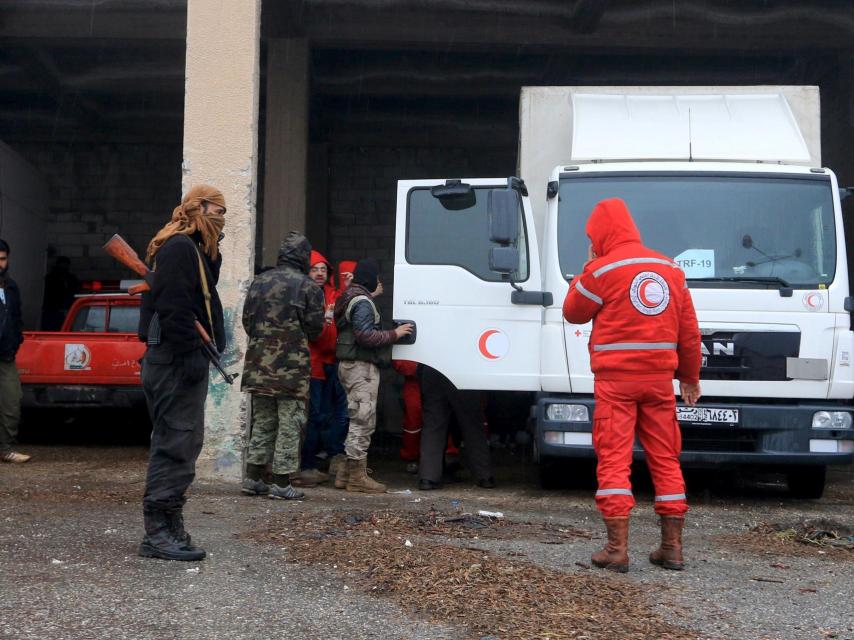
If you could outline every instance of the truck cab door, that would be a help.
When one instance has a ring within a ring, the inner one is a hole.
[[[413,343],[395,345],[394,358],[420,362],[444,373],[459,389],[504,390],[540,390],[540,336],[544,305],[551,304],[551,296],[541,291],[540,259],[531,209],[523,182],[516,178],[504,179],[436,180],[399,181],[397,203],[393,309],[395,321],[412,321],[417,326]]]

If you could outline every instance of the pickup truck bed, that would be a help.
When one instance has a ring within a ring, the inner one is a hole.
[[[140,382],[140,359],[146,349],[135,334],[126,330],[135,325],[134,317],[138,318],[139,300],[125,295],[79,297],[70,311],[61,332],[26,332],[16,360],[20,374],[23,391],[23,406],[29,408],[135,407],[145,403]]]

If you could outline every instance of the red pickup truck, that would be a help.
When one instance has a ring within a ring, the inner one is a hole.
[[[79,297],[69,311],[61,330],[57,332],[26,332],[15,361],[20,373],[23,392],[22,406],[29,408],[137,407],[145,404],[141,385],[139,360],[145,351],[145,345],[137,339],[140,298],[124,294],[102,294]]]

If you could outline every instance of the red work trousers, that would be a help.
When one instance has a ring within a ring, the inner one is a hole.
[[[404,406],[402,446],[400,452],[401,459],[408,462],[417,462],[420,458],[420,445],[422,425],[422,401],[419,382],[416,378],[406,377],[402,393]],[[459,455],[460,452],[449,433],[445,455]]]
[[[655,489],[655,512],[663,516],[683,516],[688,509],[679,458],[681,450],[681,432],[676,418],[673,386],[671,380],[637,381],[596,380],[593,440],[598,460],[597,467],[598,489],[596,495],[596,504],[604,517],[627,517],[635,504],[630,483],[630,473],[633,446],[636,434],[644,451]]]

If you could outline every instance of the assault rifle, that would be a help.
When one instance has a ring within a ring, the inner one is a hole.
[[[128,293],[132,295],[138,294],[146,291],[150,291],[154,273],[139,257],[135,250],[119,235],[115,233],[102,248],[106,253],[143,278],[144,282],[129,288]],[[228,374],[224,369],[219,359],[218,353],[209,335],[202,325],[198,320],[194,320],[195,327],[201,338],[205,352],[211,362],[226,382],[231,385],[240,374]]]

